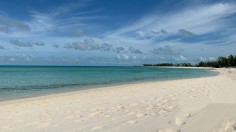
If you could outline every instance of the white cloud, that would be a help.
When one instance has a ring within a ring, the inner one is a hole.
[[[227,19],[225,17],[231,15],[236,12],[236,7],[234,4],[218,3],[217,4],[201,6],[187,9],[184,10],[176,13],[173,12],[171,15],[167,14],[162,15],[154,13],[148,16],[144,17],[133,24],[122,28],[114,32],[114,34],[119,35],[124,34],[130,32],[137,32],[142,34],[142,37],[146,32],[146,34],[152,31],[159,31],[162,29],[167,30],[169,32],[173,33],[177,33],[179,29],[185,29],[189,31],[193,32],[197,34],[203,34],[207,33],[214,32],[225,27],[225,26],[228,26],[221,23],[227,23]]]
[[[216,60],[216,58],[214,57],[209,57],[209,60],[212,61]]]
[[[83,43],[82,41],[71,42],[73,43],[67,43],[64,47],[64,48],[71,49],[79,50],[83,51],[92,50],[110,51],[114,50],[113,49],[113,46],[109,44],[105,43],[100,44],[94,41],[96,40],[89,38],[85,39],[84,39]]]
[[[187,61],[187,58],[185,56],[181,55],[177,56],[173,56],[174,60],[178,62],[182,62]]]
[[[15,20],[0,16],[0,36],[3,46],[12,51],[10,52],[15,52],[19,49],[21,49],[23,52],[33,48],[19,48],[22,47],[44,46],[44,43],[38,43],[39,40],[42,40],[48,45],[34,50],[41,53],[53,54],[70,53],[74,55],[80,55],[85,58],[93,58],[93,62],[101,60],[104,62],[112,61],[112,63],[125,61],[125,62],[144,61],[174,61],[199,61],[199,55],[200,53],[203,59],[212,60],[219,55],[235,53],[235,45],[236,39],[231,30],[235,25],[232,25],[232,21],[229,16],[236,13],[236,7],[234,3],[230,4],[224,3],[218,3],[216,4],[199,6],[186,8],[178,11],[165,14],[152,13],[133,23],[125,26],[117,30],[112,30],[105,33],[103,31],[98,30],[102,34],[91,36],[85,30],[80,29],[80,26],[92,32],[96,32],[96,29],[92,28],[90,22],[94,19],[99,19],[103,17],[90,15],[93,11],[89,12],[82,12],[75,14],[64,15],[76,8],[76,5],[71,5],[59,8],[54,11],[48,12],[44,12],[30,11],[32,19],[26,23],[18,20]],[[214,41],[210,40],[206,40],[199,42],[189,42],[181,41],[182,38],[178,38],[168,39],[168,37],[174,37],[179,36],[191,38],[200,35],[204,36],[213,33],[224,32],[225,28],[231,31],[224,34],[225,38],[218,38]],[[16,45],[13,47],[2,42],[8,42],[9,40],[13,40],[9,43]],[[78,61],[78,60],[64,57],[64,60]],[[211,45],[210,43],[219,43],[219,45]],[[20,31],[29,31],[30,28],[31,32],[17,32]],[[54,56],[54,60],[61,60]],[[232,46],[226,45],[226,43],[231,45]],[[73,49],[68,52],[68,49]],[[77,51],[83,51],[82,53]],[[111,58],[106,58],[108,56]]]
[[[17,39],[14,39],[10,40],[10,43],[19,47],[26,47],[41,46],[45,46],[44,42],[35,42],[31,41],[33,42],[26,41],[22,41]]]
[[[142,50],[146,55],[151,49],[153,54],[163,54],[168,55],[178,54],[178,55],[182,54],[191,55],[192,58],[195,57],[191,54],[192,50],[195,56],[202,51],[197,51],[200,46],[195,42],[189,42],[193,44],[181,42],[177,42],[182,40],[177,38],[171,41],[165,40],[165,36],[166,37],[177,34],[182,34],[186,36],[192,36],[204,34],[213,33],[223,30],[227,27],[232,27],[231,20],[225,18],[235,13],[236,13],[236,7],[234,4],[220,3],[215,4],[207,5],[187,8],[181,11],[175,12],[168,14],[159,14],[153,13],[147,16],[146,16],[130,25],[124,26],[124,27],[109,33],[105,34],[103,38],[96,38],[98,41],[111,43],[115,46],[119,47],[120,46],[128,49],[128,47],[135,47]],[[173,49],[166,47],[167,49],[159,47],[164,46],[171,45],[178,49]],[[199,44],[205,47],[209,48],[213,46],[205,46],[205,42],[213,40],[208,40]],[[189,48],[184,48],[185,52],[179,51],[181,46],[183,50],[184,45]],[[210,53],[205,55],[217,55],[211,51]],[[215,50],[218,51],[218,47],[214,47]],[[162,38],[160,39],[157,41],[158,38]],[[192,47],[196,47],[195,49]],[[182,60],[184,59],[182,56]]]
[[[131,47],[130,46],[129,51],[132,53],[139,54],[143,54],[143,52],[141,50]]]
[[[59,48],[61,46],[57,44],[53,44],[52,47],[57,48]]]
[[[3,33],[8,33],[20,31],[30,31],[30,27],[25,23],[21,21],[17,20],[4,16],[0,14],[0,31],[5,32]]]
[[[199,57],[199,60],[202,61],[206,61],[207,59],[203,57]]]
[[[80,37],[84,35],[85,35],[83,31],[81,29],[77,29],[75,30],[74,31],[74,35],[78,37]]]
[[[113,46],[109,44],[105,43],[104,43],[100,45],[100,49],[104,51],[109,51],[113,50]]]
[[[6,26],[3,27],[0,27],[0,32],[7,33],[5,34],[12,33],[12,31]]]
[[[32,11],[31,12],[32,21],[28,22],[28,24],[31,28],[33,32],[51,31],[53,31],[51,32],[57,31],[59,30],[54,20],[50,15],[41,13],[40,12]]]
[[[11,40],[10,43],[19,47],[32,47],[32,44],[23,42],[17,39],[13,39],[15,40]]]
[[[118,60],[129,60],[130,58],[131,57],[126,54],[117,54],[117,56],[116,56]]]
[[[0,49],[4,49],[6,48],[0,45]]]
[[[143,64],[143,61],[147,60],[145,59],[147,58],[143,55],[136,55],[125,53],[119,53],[121,54],[117,54],[115,59],[116,61],[116,63],[121,64]]]
[[[202,61],[215,61],[217,59],[214,57],[199,57],[199,60]]]
[[[125,51],[125,48],[123,47],[117,47],[114,49],[117,53],[121,53]]]
[[[191,36],[195,35],[195,34],[191,32],[184,29],[179,29],[179,33],[183,35]]]
[[[20,62],[27,62],[35,59],[36,58],[32,55],[20,54],[14,54],[12,55],[1,55],[0,57],[0,61],[3,62],[17,62],[15,61]]]
[[[103,43],[103,41],[99,42],[95,41],[95,39],[90,38],[86,38],[82,41],[80,41],[70,42],[66,44],[65,44],[64,48],[69,49],[73,49],[83,51],[110,51],[116,53],[128,53],[139,54],[143,54],[143,52],[139,49],[133,47],[129,47],[128,50],[125,50],[125,48],[121,46],[115,47],[112,45],[107,43]]]
[[[154,54],[163,55],[177,55],[181,54],[182,50],[181,49],[177,49],[169,45],[167,45],[163,48],[161,47],[153,49],[151,52]]]

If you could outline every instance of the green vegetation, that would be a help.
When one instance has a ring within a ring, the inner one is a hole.
[[[213,67],[217,68],[226,67],[236,67],[236,55],[230,55],[227,57],[217,57],[219,58],[215,61],[202,61],[195,65],[193,65],[190,63],[177,63],[179,64],[168,63],[152,64],[143,64],[143,66],[173,66],[188,67],[194,67],[192,66],[201,67]]]
[[[195,66],[202,67],[213,67],[217,68],[224,67],[236,67],[236,55],[232,56],[234,55],[230,55],[227,57],[217,57],[219,58],[215,61],[211,61],[203,62],[205,61],[198,62],[200,63]]]
[[[190,63],[179,63],[175,64],[171,63],[161,63],[159,64],[143,64],[143,66],[179,66],[183,67],[182,66],[186,67],[190,67],[194,66]]]

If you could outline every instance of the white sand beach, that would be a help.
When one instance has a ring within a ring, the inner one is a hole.
[[[87,132],[91,131],[106,132],[236,132],[236,69],[223,69],[214,69],[220,72],[218,76],[167,81],[149,82],[108,87],[72,92],[22,99],[0,102],[0,132]]]

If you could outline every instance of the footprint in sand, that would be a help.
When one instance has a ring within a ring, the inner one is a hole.
[[[181,113],[177,115],[176,118],[176,125],[182,125],[186,123],[187,119],[187,118],[191,116],[191,114],[187,113]]]
[[[73,116],[71,115],[64,117],[64,119],[68,120],[73,118]]]
[[[50,125],[52,124],[49,122],[45,122],[43,123],[42,123],[36,127],[39,129],[45,128],[49,126]]]
[[[91,119],[89,118],[83,117],[85,118],[81,118],[81,121],[85,121]]]
[[[126,115],[131,116],[135,114],[134,112],[131,112]]]
[[[156,132],[180,132],[180,129],[172,128],[166,128],[162,129],[160,129]]]
[[[193,95],[188,96],[191,98],[195,98],[197,96]]]
[[[135,120],[132,120],[125,122],[125,124],[135,124],[139,121]]]
[[[138,105],[139,104],[134,103],[129,105],[130,107],[134,107]]]
[[[154,112],[151,112],[150,115],[152,116],[156,116],[158,115]]]
[[[45,121],[49,122],[53,120],[52,118],[45,119],[47,120]]]
[[[115,108],[120,109],[124,109],[124,106],[120,105],[119,105]]]
[[[112,122],[113,121],[119,120],[116,118],[111,118]]]
[[[38,125],[40,123],[36,121],[34,121],[32,122],[26,123],[27,126]]]
[[[141,101],[139,102],[141,103],[145,103],[147,102],[143,100]]]
[[[137,113],[136,116],[138,118],[144,117],[146,115],[142,113]]]
[[[154,106],[150,105],[145,109],[148,111],[152,110],[154,108],[152,107]]]
[[[161,116],[165,116],[168,112],[164,110],[161,110],[157,113]]]
[[[92,131],[99,130],[105,127],[102,127],[104,126],[98,125],[93,127],[89,130]]]
[[[73,121],[76,123],[78,123],[82,121],[81,119],[77,119]]]
[[[116,110],[116,108],[115,107],[111,107],[110,110],[111,112],[115,112]]]
[[[112,116],[108,115],[104,115],[104,118],[110,118]]]
[[[56,127],[60,126],[60,124],[56,123],[58,124],[55,124],[52,126]]]
[[[102,107],[99,107],[95,108],[91,110],[92,112],[99,111],[103,111],[103,108]]]
[[[99,111],[95,112],[93,112],[89,114],[89,117],[94,117],[100,115],[102,113]]]
[[[222,122],[220,127],[218,128],[219,130],[218,131],[232,132],[235,132],[236,130],[236,121],[229,121],[225,122]]]

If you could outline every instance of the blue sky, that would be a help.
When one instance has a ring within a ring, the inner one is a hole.
[[[0,63],[9,65],[108,65],[140,65],[144,63],[161,63],[168,62],[177,63],[188,62],[195,63],[202,61],[214,60],[219,56],[226,56],[230,54],[236,54],[236,3],[232,0],[193,0],[189,1],[185,0],[66,0],[23,0],[9,0],[7,1],[0,1]]]

